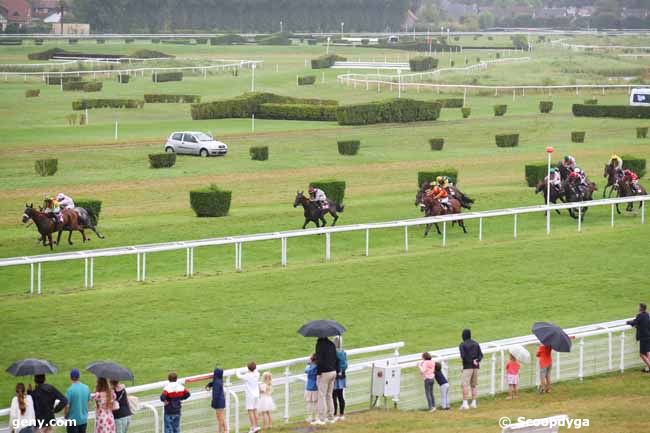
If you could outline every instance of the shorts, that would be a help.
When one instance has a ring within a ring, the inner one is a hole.
[[[259,397],[246,395],[246,410],[257,410],[257,409],[259,402]]]
[[[551,373],[552,365],[547,366],[549,367],[540,368],[540,379],[550,379],[551,375]]]
[[[518,385],[519,374],[507,374],[507,384],[510,385]]]
[[[304,393],[304,398],[306,403],[317,403],[318,401],[318,391],[307,391],[307,389]]]
[[[462,369],[461,384],[464,386],[471,386],[472,388],[477,387],[479,370],[477,369]]]
[[[639,339],[640,353],[641,354],[645,354],[650,353],[650,339],[641,339],[640,341]]]

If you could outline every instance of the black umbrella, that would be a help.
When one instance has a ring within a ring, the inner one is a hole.
[[[90,364],[86,367],[86,371],[93,373],[96,377],[102,377],[111,380],[134,380],[134,376],[131,370],[116,363],[109,361],[97,361]]]
[[[48,361],[30,358],[19,361],[13,363],[10,367],[5,371],[14,376],[25,376],[45,374],[54,374],[58,372],[58,368]]]
[[[337,322],[332,320],[314,320],[303,325],[298,331],[303,337],[327,337],[340,335],[346,331],[346,328]]]
[[[559,327],[551,323],[543,322],[537,322],[532,326],[532,331],[542,344],[549,346],[554,350],[560,352],[570,352],[572,342],[570,337]]]

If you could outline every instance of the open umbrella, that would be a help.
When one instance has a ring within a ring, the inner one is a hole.
[[[523,363],[528,364],[530,361],[531,357],[529,351],[526,349],[521,345],[515,345],[509,347],[509,353],[513,355],[516,359]]]
[[[532,326],[532,331],[542,344],[549,346],[554,350],[560,352],[571,352],[571,338],[559,327],[551,323],[543,322],[537,322]]]
[[[134,375],[129,369],[111,361],[97,361],[90,364],[85,369],[98,377],[102,377],[111,380],[134,380]]]
[[[13,363],[10,367],[5,371],[14,376],[25,376],[45,374],[54,374],[58,372],[58,368],[49,361],[30,358],[19,361]]]
[[[337,322],[332,320],[314,320],[303,325],[298,331],[303,337],[327,337],[340,335],[346,331],[346,328]]]

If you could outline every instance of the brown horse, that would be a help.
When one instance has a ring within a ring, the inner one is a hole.
[[[565,188],[561,185],[559,189],[552,185],[551,184],[550,191],[550,203],[556,204],[558,200],[565,203]],[[548,177],[545,177],[543,181],[540,181],[537,185],[535,192],[536,194],[542,191],[544,198],[544,203],[547,204],[547,187]],[[556,209],[557,214],[561,214],[560,210]]]
[[[58,231],[57,244],[60,242],[61,235],[64,230],[70,230],[69,234],[68,241],[71,246],[73,244],[71,240],[72,231],[80,231],[84,242],[87,240],[83,227],[79,224],[78,215],[74,210],[66,209],[61,212],[61,220],[57,221],[48,214],[34,209],[33,204],[26,204],[23,215],[22,222],[27,223],[30,219],[35,223],[42,238],[43,246],[49,245],[51,250],[53,250],[53,243],[52,234]],[[47,238],[48,244],[45,243]]]
[[[297,191],[293,206],[295,208],[302,205],[304,212],[305,221],[302,228],[305,229],[309,222],[314,222],[317,227],[324,227],[328,224],[324,217],[328,212],[333,218],[332,226],[335,226],[339,217],[337,212],[343,212],[345,207],[328,199],[327,207],[321,208],[320,204],[312,201],[304,195],[302,191]]]
[[[632,191],[632,186],[627,182],[620,178],[617,183],[617,189],[618,197],[627,197],[644,195],[648,194],[646,190],[642,185],[638,184],[636,191]],[[634,202],[629,202],[626,208],[626,212],[631,212],[634,207]],[[616,205],[617,213],[621,214],[618,203]],[[643,201],[639,201],[639,208],[643,206]]]
[[[610,162],[609,164],[605,165],[603,177],[607,178],[607,184],[603,191],[603,198],[605,197],[608,189],[610,189],[609,197],[611,198],[618,190],[619,185],[618,184],[619,180],[621,177],[621,172],[616,169],[615,165]]]
[[[442,205],[439,200],[426,196],[424,196],[422,203],[424,205],[425,217],[453,214],[460,214],[462,211],[462,206],[460,201],[454,198],[449,198],[449,203],[450,208],[447,208]],[[436,223],[426,225],[424,236],[428,236],[430,230],[432,225],[435,225],[438,234],[442,234],[437,223]],[[466,235],[467,233],[463,220],[458,220],[458,224]],[[452,221],[452,227],[456,222],[457,221]]]

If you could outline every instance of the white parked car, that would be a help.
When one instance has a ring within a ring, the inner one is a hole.
[[[171,153],[184,154],[199,155],[203,157],[214,156],[222,156],[227,154],[228,150],[228,146],[224,143],[220,142],[210,135],[202,132],[189,131],[183,132],[175,132],[170,135],[165,145],[165,151]]]

